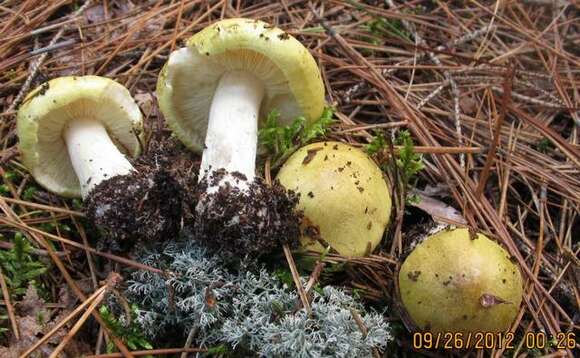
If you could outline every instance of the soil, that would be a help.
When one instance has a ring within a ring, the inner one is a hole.
[[[217,170],[201,181],[198,187],[196,214],[193,226],[195,237],[202,241],[205,245],[218,251],[224,258],[237,261],[246,257],[255,258],[280,250],[283,244],[287,244],[291,247],[298,247],[300,232],[300,224],[303,216],[302,212],[296,209],[299,198],[297,194],[284,188],[276,181],[270,187],[262,179],[256,178],[248,185],[248,189],[241,190],[224,181],[216,192],[207,195],[208,184],[212,186],[217,184],[227,174],[225,170]],[[229,174],[239,181],[247,181],[246,177],[238,172]]]
[[[194,160],[174,142],[166,141],[157,145],[134,164],[136,170],[130,174],[111,178],[97,185],[89,195],[84,204],[87,217],[102,233],[97,244],[99,249],[120,253],[129,251],[136,244],[169,240],[177,236],[181,229],[184,216],[189,216],[188,206],[184,204],[193,199],[191,188],[196,179]]]

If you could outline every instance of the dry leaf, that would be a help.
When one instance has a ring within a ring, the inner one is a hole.
[[[418,203],[412,205],[419,208],[424,211],[431,215],[434,221],[455,224],[466,224],[467,222],[460,212],[453,207],[448,205],[441,201],[432,197],[425,195],[422,191],[415,190],[414,193],[419,196],[420,200]]]

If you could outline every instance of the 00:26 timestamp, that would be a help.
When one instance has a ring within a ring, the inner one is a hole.
[[[511,349],[515,348],[515,336],[512,332],[504,333],[483,332],[469,333],[453,333],[449,332],[443,333],[418,332],[413,334],[413,349],[464,349],[468,348],[483,349]],[[558,349],[572,349],[576,348],[576,338],[575,333],[571,332],[567,333],[558,333],[552,336],[541,332],[527,332],[523,338],[523,346],[528,349],[541,349],[551,347]]]

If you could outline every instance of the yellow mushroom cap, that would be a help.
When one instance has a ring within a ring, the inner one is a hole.
[[[321,252],[325,248],[314,238],[308,234],[314,227],[314,232],[334,249],[344,256],[362,256],[369,250],[374,250],[381,240],[385,229],[390,219],[391,203],[390,191],[380,169],[363,151],[340,142],[321,142],[308,145],[295,152],[282,167],[277,178],[283,186],[300,194],[298,208],[304,211],[305,225],[313,228],[304,230],[301,242],[304,247],[310,250]]]
[[[140,144],[138,136],[142,131],[142,116],[139,108],[125,87],[110,79],[97,76],[84,76],[80,77],[62,77],[51,80],[34,89],[24,100],[17,114],[17,133],[19,138],[22,161],[37,182],[51,192],[68,197],[81,197],[80,184],[72,166],[63,136],[63,131],[67,122],[76,119],[92,119],[100,121],[106,128],[113,141],[123,153],[135,157],[140,153]]]
[[[324,108],[324,86],[317,64],[307,49],[297,40],[280,29],[258,20],[236,18],[219,21],[194,35],[188,40],[186,48],[173,52],[160,74],[157,86],[157,91],[160,107],[170,127],[178,138],[191,149],[198,152],[202,151],[206,133],[211,102],[218,83],[224,72],[235,70],[249,71],[263,82],[265,94],[260,110],[262,119],[274,109],[280,110],[280,122],[287,124],[297,116],[303,115],[309,123],[319,118]]]
[[[522,298],[522,279],[518,267],[511,262],[509,254],[499,245],[480,233],[472,240],[466,228],[441,231],[429,237],[415,248],[402,265],[399,274],[399,287],[402,301],[409,315],[420,330],[428,330],[435,333],[450,332],[474,333],[479,332],[501,332],[509,329],[518,312]]]

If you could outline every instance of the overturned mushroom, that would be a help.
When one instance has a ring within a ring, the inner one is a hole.
[[[159,79],[157,88],[160,107],[175,135],[194,151],[203,152],[200,174],[199,197],[195,227],[200,237],[210,244],[236,254],[257,256],[274,248],[284,241],[297,236],[298,220],[293,211],[296,199],[279,186],[268,187],[256,175],[257,135],[261,119],[274,109],[280,110],[282,121],[289,121],[302,114],[308,122],[315,120],[321,115],[324,105],[324,87],[316,63],[306,48],[295,39],[279,29],[260,21],[245,19],[230,19],[218,22],[206,28],[189,39],[187,46],[172,53]]]
[[[360,256],[372,252],[380,242],[390,218],[391,208],[390,192],[380,169],[365,153],[358,149],[339,142],[322,142],[311,144],[301,148],[290,157],[279,171],[277,178],[283,186],[300,194],[299,208],[304,211],[301,243],[307,249],[320,252],[328,247],[345,256]]]
[[[124,155],[135,157],[141,152],[139,135],[142,131],[142,114],[126,88],[112,80],[97,76],[63,77],[51,80],[32,91],[26,98],[18,113],[17,128],[23,162],[38,183],[53,193],[67,197],[83,197],[88,217],[106,233],[105,238],[112,237],[121,247],[137,238],[154,239],[177,232],[181,205],[178,188],[169,175],[161,170],[138,171]],[[109,241],[110,249],[120,249],[114,241]],[[173,197],[167,197],[167,192],[173,192]]]

